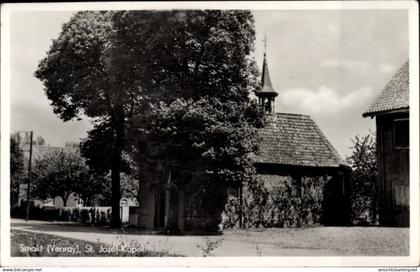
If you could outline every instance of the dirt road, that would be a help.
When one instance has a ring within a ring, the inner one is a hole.
[[[201,256],[205,255],[222,256],[375,256],[397,256],[409,254],[409,228],[353,227],[323,227],[300,229],[275,229],[253,230],[230,230],[224,231],[223,235],[212,236],[200,235],[185,235],[175,236],[159,235],[134,229],[120,230],[116,231],[111,229],[82,226],[72,223],[33,221],[25,222],[24,220],[12,219],[11,228],[19,230],[57,235],[64,237],[112,245],[123,244],[130,246],[137,246],[141,245],[150,250],[163,251],[190,256]]]

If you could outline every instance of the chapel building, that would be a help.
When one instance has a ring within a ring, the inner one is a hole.
[[[307,115],[275,112],[275,100],[279,93],[273,88],[269,72],[266,53],[264,57],[261,84],[261,91],[256,93],[259,105],[263,108],[268,120],[268,125],[258,131],[260,138],[260,152],[253,156],[258,178],[262,180],[268,191],[283,190],[288,186],[293,190],[293,198],[307,199],[310,197],[315,198],[320,207],[304,207],[300,204],[300,209],[305,209],[306,216],[313,216],[313,224],[336,225],[348,225],[350,216],[349,187],[348,181],[349,169],[339,155],[312,118]],[[140,197],[142,201],[138,207],[130,207],[130,224],[143,228],[152,229],[166,229],[176,220],[180,231],[199,231],[211,229],[217,229],[222,220],[221,211],[213,201],[217,196],[208,195],[198,199],[195,203],[192,198],[197,197],[197,192],[190,192],[184,188],[174,186],[170,181],[170,173],[153,181],[143,185],[140,191]],[[247,195],[247,186],[243,184],[237,188],[222,188],[216,193],[234,195],[241,203],[245,203]],[[292,208],[287,206],[277,205],[274,217]],[[202,204],[206,202],[206,209],[196,211],[191,205],[198,202]],[[241,217],[232,224],[239,227],[247,227],[246,223]],[[267,226],[285,226],[281,222],[273,223],[273,219],[266,218]],[[200,177],[193,177],[191,182],[201,182]],[[326,183],[316,184],[317,180],[322,180]],[[317,212],[312,211],[317,208]],[[321,213],[316,215],[311,213]]]

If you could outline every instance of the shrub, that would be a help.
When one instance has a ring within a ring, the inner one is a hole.
[[[16,207],[12,207],[11,210],[11,217],[14,218],[21,218],[21,219],[25,218],[25,214],[26,210],[23,206],[18,206]]]
[[[221,225],[222,223],[223,228],[231,228],[237,226],[239,223],[240,218],[239,213],[241,212],[240,209],[240,202],[239,198],[232,196],[228,196],[227,202],[226,203],[225,208],[222,214],[222,220]]]
[[[372,133],[363,137],[355,136],[353,140],[352,154],[345,159],[352,169],[351,182],[351,192],[352,223],[356,225],[373,225],[378,223],[378,211],[376,185],[377,170],[376,157],[376,146],[375,135]]]
[[[315,177],[302,177],[300,183],[290,177],[286,178],[270,187],[266,186],[262,180],[249,184],[243,198],[244,206],[242,212],[238,198],[230,196],[226,204],[223,214],[223,228],[230,228],[238,225],[241,211],[245,228],[271,227],[298,227],[319,225],[321,216],[323,211],[322,206],[325,184],[329,181],[331,177],[325,177],[317,176]]]
[[[71,211],[67,209],[60,209],[61,213],[59,217],[59,220],[64,221],[70,221],[71,219]]]
[[[219,224],[223,221],[222,212],[225,206],[226,197],[225,186],[213,182],[209,179],[204,178],[199,182],[195,181],[185,186],[185,197],[186,201],[185,210],[185,220],[184,224],[185,230],[190,230],[208,232],[219,232]]]

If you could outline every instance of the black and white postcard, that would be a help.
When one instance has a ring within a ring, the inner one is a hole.
[[[153,266],[158,265],[181,266],[415,266],[419,264],[419,105],[418,4],[413,1],[363,2],[316,1],[306,2],[165,2],[8,4],[1,6],[1,263],[5,266]]]

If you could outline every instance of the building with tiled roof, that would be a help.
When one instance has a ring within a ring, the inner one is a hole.
[[[338,153],[328,140],[312,118],[308,115],[285,113],[278,113],[268,116],[269,122],[267,126],[259,130],[259,134],[261,138],[259,155],[253,160],[257,163],[282,164],[294,166],[317,167],[338,167],[345,164]]]
[[[305,198],[304,186],[301,184],[308,178],[315,180],[319,178],[327,178],[326,185],[316,184],[312,185],[323,191],[322,216],[320,223],[339,225],[347,224],[349,220],[349,190],[347,181],[349,169],[343,160],[313,119],[307,115],[275,112],[275,99],[278,95],[273,86],[270,76],[266,54],[264,55],[261,85],[261,91],[256,94],[260,106],[265,111],[268,124],[263,128],[259,129],[259,151],[253,158],[259,177],[268,189],[277,188],[283,188],[286,183],[293,184],[293,190],[297,192],[300,197]]]
[[[409,226],[409,63],[407,60],[399,69],[375,99],[363,115],[363,117],[367,117],[376,118],[377,165],[378,165],[377,193],[379,206],[379,220],[381,225],[398,226]]]
[[[244,210],[251,208],[246,203],[253,203],[253,189],[248,181],[238,184],[218,184],[211,195],[205,190],[192,190],[181,187],[177,188],[171,183],[171,173],[167,173],[159,179],[164,180],[166,184],[162,190],[157,184],[159,177],[144,186],[140,193],[142,204],[131,210],[135,215],[130,220],[130,224],[143,228],[164,229],[175,222],[181,231],[192,230],[214,230],[220,222],[224,227],[250,227],[262,225],[266,227],[294,227],[320,224],[343,225],[348,223],[349,205],[347,175],[348,169],[339,155],[312,118],[307,115],[275,112],[275,99],[278,95],[271,81],[266,54],[264,54],[261,89],[257,94],[259,106],[265,111],[268,122],[266,126],[258,130],[259,151],[251,156],[257,172],[258,186],[262,185],[266,201],[257,204],[258,213],[248,212],[246,216]],[[191,178],[191,183],[206,183],[206,177],[199,174]],[[191,203],[200,203],[201,207],[191,211]],[[226,203],[213,203],[225,197]],[[284,199],[277,204],[272,199]]]

